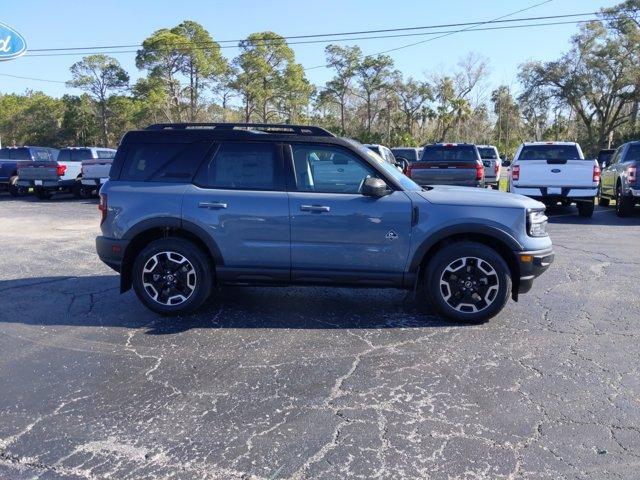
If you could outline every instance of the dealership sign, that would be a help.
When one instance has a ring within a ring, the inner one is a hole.
[[[24,37],[12,28],[7,25],[0,22],[0,61],[13,59],[22,55],[26,52],[27,46]]]

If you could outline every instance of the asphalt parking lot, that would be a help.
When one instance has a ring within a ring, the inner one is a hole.
[[[464,326],[445,323],[404,291],[321,288],[223,288],[200,314],[180,319],[159,318],[144,308],[131,292],[119,295],[117,275],[97,260],[93,242],[99,228],[95,201],[15,199],[0,194],[0,478],[85,479],[91,478],[268,479],[274,478],[593,479],[636,479],[640,465],[640,251],[640,211],[631,219],[618,219],[611,209],[598,209],[592,219],[580,219],[572,208],[555,211],[550,229],[557,253],[555,264],[518,303],[511,302],[502,314],[482,326]]]

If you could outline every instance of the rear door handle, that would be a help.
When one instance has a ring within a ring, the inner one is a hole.
[[[219,202],[199,202],[198,206],[199,208],[216,209],[225,209],[228,207],[227,203]]]
[[[330,212],[330,207],[328,206],[312,205],[301,205],[300,207],[300,211],[316,212],[320,213],[325,212]]]

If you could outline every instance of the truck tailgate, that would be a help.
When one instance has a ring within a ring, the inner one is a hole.
[[[82,174],[83,178],[88,179],[93,179],[108,178],[110,173],[111,166],[113,161],[112,159],[96,159],[92,160],[82,161]]]
[[[468,162],[415,162],[411,166],[410,178],[420,185],[445,185],[476,186],[476,167]]]
[[[18,175],[20,180],[58,180],[59,176],[57,171],[58,163],[49,161],[32,161],[28,162],[20,162],[18,165]]]
[[[594,160],[581,160],[527,160],[517,161],[520,171],[519,176],[519,180],[514,180],[514,185],[521,187],[525,187],[529,186],[536,187],[540,186],[553,187],[591,187],[594,185],[593,178]]]

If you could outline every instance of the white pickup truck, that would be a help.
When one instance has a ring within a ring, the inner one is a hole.
[[[55,193],[62,192],[71,193],[78,197],[82,196],[82,167],[83,161],[97,159],[97,151],[102,150],[113,150],[93,147],[67,147],[60,150],[56,161],[44,161],[22,162],[18,164],[18,185],[27,188],[33,188],[36,195],[39,199],[49,199]]]
[[[100,148],[92,147],[92,159],[82,160],[81,175],[81,196],[86,198],[98,194],[101,185],[108,180],[112,163],[116,153],[116,149]]]
[[[596,159],[585,159],[579,144],[572,142],[532,142],[522,144],[518,149],[511,164],[509,187],[510,192],[524,195],[541,201],[548,206],[553,206],[560,202],[564,205],[576,204],[580,215],[584,217],[591,217],[594,210],[594,203],[600,183],[600,168]]]

